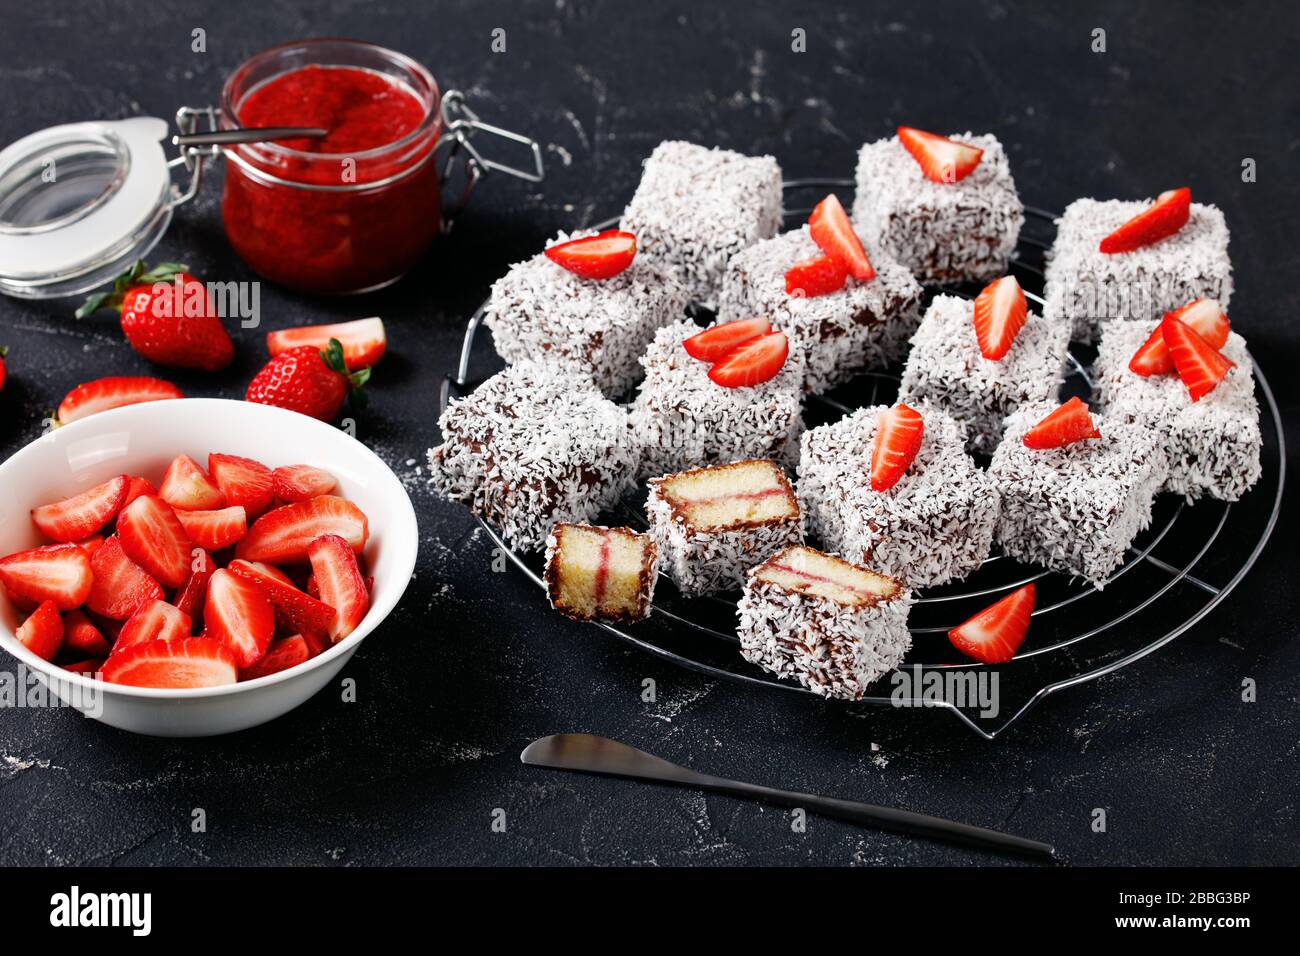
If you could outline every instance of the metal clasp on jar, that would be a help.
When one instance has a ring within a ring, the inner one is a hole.
[[[457,90],[449,90],[442,98],[441,111],[445,129],[437,148],[447,147],[447,156],[440,174],[440,183],[445,185],[452,173],[457,158],[464,153],[465,183],[456,202],[443,216],[443,232],[449,231],[455,219],[468,203],[471,193],[479,180],[493,170],[534,184],[544,179],[544,168],[540,144],[532,138],[482,121],[465,102],[463,94]],[[472,140],[481,135],[493,136],[528,147],[531,152],[533,170],[513,166],[485,157]]]

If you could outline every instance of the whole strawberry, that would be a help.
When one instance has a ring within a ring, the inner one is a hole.
[[[246,397],[248,401],[282,407],[328,422],[336,417],[344,399],[350,395],[354,405],[360,407],[364,402],[364,395],[360,390],[369,378],[371,369],[366,368],[353,372],[347,370],[340,341],[331,339],[324,350],[311,346],[302,346],[286,350],[273,357],[254,377],[248,386]]]
[[[122,330],[131,346],[141,355],[163,366],[216,371],[229,365],[233,357],[233,345],[221,321],[208,300],[205,286],[186,272],[183,264],[164,263],[147,270],[142,260],[138,261],[114,281],[113,291],[92,295],[75,314],[81,318],[101,308],[119,309]]]

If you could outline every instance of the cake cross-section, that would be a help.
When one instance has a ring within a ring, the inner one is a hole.
[[[642,476],[656,476],[696,466],[754,458],[769,458],[781,462],[793,461],[798,452],[798,441],[803,429],[802,406],[803,354],[794,348],[775,377],[754,386],[726,387],[709,378],[709,365],[690,356],[682,343],[702,330],[691,322],[681,321],[658,330],[642,361],[646,373],[630,412],[632,427],[642,454]]]
[[[682,317],[689,299],[686,290],[660,268],[638,255],[625,270],[609,278],[588,278],[566,270],[543,253],[511,266],[505,276],[494,282],[484,315],[499,354],[508,362],[544,357],[590,376],[607,397],[619,399],[629,392],[641,374],[639,360],[656,329]],[[589,231],[569,236],[561,233],[552,245],[597,233]]]
[[[1046,417],[1061,412],[1049,404],[1025,406],[1008,418],[1004,436],[994,455],[989,470],[1002,499],[996,538],[1004,552],[1020,561],[1075,575],[1101,588],[1120,565],[1137,535],[1151,523],[1153,499],[1168,475],[1159,435],[1147,427],[1100,415],[1090,415],[1096,437],[1082,438],[1059,447],[1030,447],[1025,444],[1026,435],[1043,424]]]
[[[1230,259],[1228,255],[1229,233],[1223,213],[1213,205],[1191,203],[1187,223],[1167,237],[1130,251],[1101,252],[1101,241],[1151,206],[1148,202],[1082,198],[1071,203],[1057,222],[1057,237],[1047,257],[1044,315],[1050,320],[1071,323],[1074,340],[1091,343],[1098,341],[1102,322],[1113,317],[1154,324],[1162,315],[1200,297],[1216,299],[1226,309],[1233,289]]]
[[[532,551],[540,550],[555,523],[588,521],[615,502],[633,485],[638,459],[635,443],[630,440],[626,411],[600,394],[590,377],[543,361],[527,360],[495,374],[467,397],[453,400],[438,420],[444,442],[429,451],[432,486],[443,497],[466,504],[473,512],[497,528],[509,547]]]
[[[921,283],[940,284],[986,279],[1005,272],[1025,218],[1003,145],[993,136],[968,133],[951,136],[954,142],[982,151],[973,170],[956,181],[946,182],[930,178],[897,135],[862,146],[856,172],[856,195],[853,207],[853,222],[872,247],[883,249],[908,267]]]
[[[658,543],[666,571],[684,594],[695,595],[741,588],[749,569],[783,547],[803,542],[801,513],[790,482],[780,467],[770,460],[747,460],[719,466],[691,470],[651,480],[646,509],[652,535]]]
[[[920,445],[908,469],[893,486],[880,492],[872,488],[871,463],[878,424],[886,406],[865,407],[838,421],[809,430],[803,435],[796,490],[813,536],[829,550],[899,578],[912,587],[928,587],[963,577],[980,566],[990,551],[1000,502],[992,481],[965,450],[966,428],[937,406],[921,403],[917,407],[924,424]]]
[[[658,547],[651,537],[629,529],[576,524],[557,524],[547,539],[544,578],[551,606],[566,616],[581,621],[629,622],[644,619],[649,614],[658,571]]]
[[[750,157],[730,150],[712,149],[678,140],[659,143],[647,160],[639,186],[623,214],[620,228],[636,234],[641,257],[676,276],[694,300],[706,305],[714,305],[728,259],[747,246],[777,234],[782,214],[781,170],[772,156]]]
[[[727,268],[719,298],[719,318],[726,322],[756,315],[767,316],[775,327],[787,332],[805,356],[805,390],[820,393],[866,370],[883,369],[901,358],[920,317],[921,288],[908,269],[878,247],[865,246],[875,277],[862,282],[849,278],[840,290],[811,296],[788,291],[786,274],[796,263],[824,254],[804,227],[755,244],[732,258]]]
[[[860,699],[871,682],[900,664],[912,644],[906,620],[913,600],[910,591],[897,580],[808,547],[795,546],[780,551],[750,571],[738,609],[738,634],[743,658],[781,677],[792,677],[817,694],[829,698]]]
[[[1069,341],[1069,325],[1049,322],[1030,312],[1006,354],[999,360],[984,358],[976,337],[973,301],[942,294],[933,299],[913,339],[900,385],[899,400],[908,403],[927,401],[939,406],[967,426],[970,450],[990,455],[1001,437],[1003,419],[1023,404],[1054,401],[1063,382]]]

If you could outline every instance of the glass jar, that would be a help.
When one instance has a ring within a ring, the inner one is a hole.
[[[441,227],[441,201],[435,150],[443,129],[439,89],[431,73],[411,58],[375,45],[354,40],[314,39],[269,48],[244,62],[227,80],[220,95],[219,124],[225,130],[244,126],[240,115],[254,93],[272,81],[312,67],[341,67],[378,75],[419,105],[416,125],[392,141],[347,152],[308,151],[285,143],[265,142],[227,147],[222,212],[227,239],[245,262],[264,278],[304,292],[339,294],[369,291],[396,281],[423,257]],[[282,119],[278,125],[314,125],[307,116],[304,120]],[[339,71],[340,83],[349,71]]]

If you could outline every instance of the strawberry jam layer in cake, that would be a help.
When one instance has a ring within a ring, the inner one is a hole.
[[[1195,499],[1204,496],[1236,502],[1261,477],[1261,433],[1253,374],[1253,363],[1242,336],[1228,331],[1219,351],[1233,365],[1210,392],[1193,401],[1187,386],[1174,369],[1143,375],[1130,366],[1159,323],[1114,320],[1105,323],[1094,372],[1102,411],[1110,418],[1140,424],[1156,434],[1168,459],[1169,471],[1163,490]]]
[[[792,265],[822,255],[807,226],[755,244],[732,258],[727,268],[718,302],[720,320],[725,322],[757,315],[767,316],[774,326],[790,334],[795,347],[806,353],[805,391],[820,393],[866,370],[882,369],[901,359],[920,318],[921,287],[906,268],[876,245],[865,247],[875,276],[867,280],[843,279],[841,288],[821,294],[818,289],[795,295],[788,291],[787,274]]]
[[[741,652],[745,659],[781,677],[793,677],[816,694],[829,698],[860,699],[871,682],[900,664],[912,643],[906,623],[913,596],[898,580],[807,547],[795,546],[780,551],[750,571],[738,609]]]
[[[493,285],[483,319],[491,330],[497,351],[508,362],[545,357],[590,376],[607,397],[618,400],[631,391],[641,373],[639,360],[658,328],[681,318],[688,301],[687,291],[666,272],[643,255],[636,256],[630,265],[614,276],[596,278],[580,275],[561,267],[544,252],[514,265]],[[551,246],[598,234],[590,231],[570,235],[561,234]]]
[[[601,395],[590,377],[543,361],[527,360],[496,373],[469,396],[451,401],[438,422],[445,442],[429,451],[432,484],[441,497],[462,503],[498,529],[511,548],[531,551],[540,550],[555,523],[588,521],[616,502],[633,483],[639,458],[628,435],[627,412]]]
[[[714,380],[709,364],[692,357],[682,343],[702,330],[685,319],[658,330],[642,361],[646,374],[630,411],[631,425],[642,456],[641,476],[657,476],[695,466],[731,462],[748,458],[769,458],[781,462],[792,461],[798,452],[799,437],[803,429],[801,400],[804,369],[802,352],[792,347],[779,370],[771,378],[754,385],[727,387]]]
[[[781,170],[773,156],[749,157],[729,150],[713,149],[681,141],[664,141],[657,146],[645,164],[641,182],[623,214],[621,228],[636,235],[641,252],[651,263],[675,275],[695,301],[710,306],[715,303],[725,267],[732,256],[756,242],[777,234],[782,214]]]
[[[658,547],[651,537],[628,529],[574,524],[557,524],[547,539],[544,577],[551,606],[566,616],[579,621],[629,622],[643,619],[649,614],[658,570]]]
[[[1049,320],[1071,323],[1074,340],[1097,343],[1103,321],[1113,318],[1132,319],[1152,326],[1162,315],[1199,297],[1214,298],[1226,309],[1233,290],[1232,271],[1228,252],[1229,232],[1223,213],[1214,206],[1190,202],[1189,194],[1185,223],[1168,235],[1142,244],[1122,243],[1116,252],[1102,252],[1102,241],[1118,233],[1122,239],[1126,225],[1159,205],[1146,201],[1079,199],[1069,205],[1057,223],[1057,238],[1047,255],[1044,314]],[[1136,242],[1161,232],[1136,235]],[[1181,190],[1168,194],[1172,200]]]
[[[799,506],[785,473],[769,460],[749,460],[710,468],[696,469],[651,480],[646,509],[652,533],[666,562],[666,570],[684,594],[695,595],[741,588],[748,569],[785,546],[802,543],[802,521]]]
[[[912,587],[928,587],[963,577],[979,567],[990,551],[999,508],[998,496],[992,482],[965,451],[966,429],[940,408],[922,403],[916,406],[924,425],[914,459],[897,481],[883,491],[873,488],[871,463],[885,406],[863,408],[840,420],[804,433],[797,481],[798,495],[812,534],[827,549],[897,577]]]
[[[1076,398],[1058,408],[1049,403],[1028,405],[1010,416],[989,470],[1003,499],[996,537],[1004,552],[1018,560],[1077,576],[1102,589],[1109,575],[1120,566],[1135,537],[1151,523],[1153,499],[1168,475],[1159,435],[1147,427],[1093,414]]]
[[[1025,217],[1003,146],[994,136],[963,133],[947,138],[902,126],[898,135],[862,146],[856,170],[856,196],[852,212],[857,229],[872,247],[882,249],[907,266],[922,284],[945,284],[966,280],[985,280],[1005,272]]]
[[[984,356],[976,329],[976,307],[971,300],[941,294],[933,299],[914,337],[901,380],[899,400],[910,404],[925,401],[937,405],[967,426],[970,451],[991,455],[1001,436],[1003,419],[1025,403],[1054,401],[1063,382],[1070,330],[1064,323],[1050,323],[1031,312],[1019,311],[1020,326],[999,360]]]

